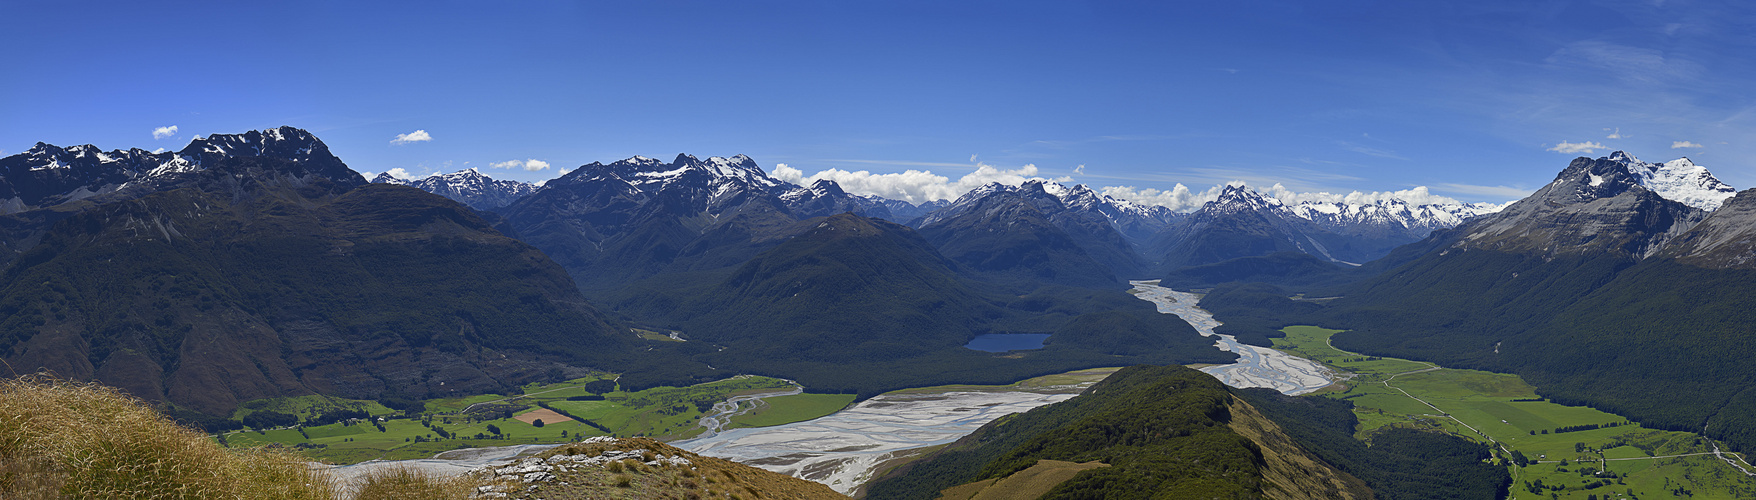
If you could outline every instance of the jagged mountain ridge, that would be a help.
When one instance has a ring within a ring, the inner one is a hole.
[[[659,273],[723,268],[735,265],[791,235],[793,223],[804,219],[849,212],[863,216],[895,217],[887,200],[850,194],[830,180],[821,180],[806,188],[772,178],[747,156],[699,158],[681,153],[670,162],[639,156],[607,164],[593,162],[546,183],[533,193],[495,212],[505,216],[509,229],[555,258],[587,289],[605,289]]]
[[[365,180],[329,152],[327,146],[306,131],[287,126],[274,129],[236,134],[220,134],[194,140],[180,151],[153,153],[138,149],[105,151],[90,145],[63,148],[41,142],[26,152],[0,158],[0,250],[0,266],[32,248],[53,223],[91,205],[126,200],[179,187],[197,185],[236,192],[254,176],[288,184],[302,184],[319,178],[350,187],[365,184]],[[230,158],[278,158],[271,164],[256,164],[232,171],[210,172],[211,167]]]
[[[1118,232],[1137,241],[1143,241],[1162,230],[1180,215],[1166,207],[1155,205],[1141,205],[1097,192],[1082,184],[1069,187],[1052,181],[1032,180],[1017,186],[992,183],[975,188],[936,210],[911,223],[914,227],[925,227],[962,214],[986,197],[1006,193],[1026,192],[1040,199],[1044,194],[1057,200],[1059,207],[1053,207],[1042,202],[1037,203],[1047,216],[1054,217],[1067,213],[1079,213],[1100,216]]]
[[[944,209],[919,219],[921,233],[949,256],[975,270],[1007,276],[1079,286],[1120,287],[1120,278],[1139,274],[1144,264],[1133,243],[1117,229],[1117,221],[1134,226],[1159,223],[1157,219],[1128,218],[1147,211],[1134,204],[1097,195],[1081,185],[1070,190],[1056,183],[1030,180],[1017,187],[991,184],[965,195]]]
[[[471,168],[448,174],[436,174],[418,179],[401,179],[384,172],[372,179],[371,183],[384,183],[410,186],[445,197],[483,211],[506,206],[537,189],[537,185],[511,180],[497,180],[480,173],[477,169]]]
[[[1165,207],[1142,205],[1102,194],[1080,184],[1072,187],[1049,181],[1033,180],[1016,187],[993,183],[972,190],[946,206],[914,222],[923,231],[964,215],[988,198],[1021,196],[1032,201],[1038,212],[1074,237],[1090,256],[1105,264],[1117,276],[1157,275],[1190,266],[1213,264],[1237,258],[1256,258],[1279,252],[1305,253],[1338,264],[1358,264],[1384,256],[1399,245],[1419,240],[1435,229],[1452,227],[1464,220],[1500,208],[1491,204],[1440,204],[1418,205],[1394,199],[1370,203],[1308,202],[1289,206],[1243,186],[1227,186],[1216,200],[1191,213],[1176,213]],[[1006,226],[990,226],[989,231],[1004,231]],[[935,242],[950,241],[939,236]]]
[[[982,276],[1008,281],[1045,282],[1076,286],[1119,287],[1121,283],[1111,266],[1098,262],[1092,255],[1101,249],[1088,249],[1082,243],[1096,243],[1095,239],[1079,239],[1052,220],[1050,213],[1069,215],[1054,197],[1031,197],[1020,191],[1007,191],[977,198],[954,217],[936,220],[920,228],[919,232],[943,254]],[[1106,225],[1096,225],[1093,229],[1107,232],[1121,248],[1101,255],[1115,259],[1126,259],[1134,254],[1128,243]],[[1139,265],[1135,262],[1125,261],[1120,264],[1131,270]]]
[[[1233,259],[1257,257],[1283,252],[1300,252],[1338,263],[1355,264],[1376,258],[1403,241],[1380,238],[1358,241],[1327,230],[1312,221],[1295,216],[1279,202],[1244,186],[1227,186],[1216,199],[1162,231],[1150,249],[1150,255],[1157,257],[1162,273],[1187,267],[1218,263]]]
[[[118,192],[133,196],[159,191],[226,158],[253,157],[273,157],[283,159],[307,172],[355,185],[364,183],[364,178],[350,170],[310,133],[296,128],[284,127],[238,134],[219,134],[193,140],[181,150],[155,153],[136,148],[104,152],[91,144],[63,148],[39,142],[29,150],[0,159],[0,214],[23,212],[98,197],[97,202],[118,198],[102,196]]]

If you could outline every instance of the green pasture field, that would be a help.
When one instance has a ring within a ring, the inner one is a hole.
[[[492,412],[462,413],[474,404],[519,406],[514,415],[539,410],[542,403],[610,429],[618,436],[648,436],[669,439],[697,433],[701,409],[734,395],[795,387],[788,381],[766,377],[742,376],[686,387],[658,387],[635,392],[616,391],[604,394],[604,401],[566,401],[568,397],[589,395],[584,384],[614,377],[607,374],[548,384],[533,384],[522,387],[523,395],[487,394],[427,401],[427,412],[416,418],[390,418],[380,423],[386,428],[382,432],[368,422],[346,422],[298,429],[250,430],[225,434],[226,443],[233,447],[324,445],[300,450],[313,459],[342,465],[373,459],[391,460],[429,457],[438,452],[462,448],[539,443],[561,443],[606,433],[581,421],[549,422],[541,428]],[[273,400],[255,411],[278,408],[316,408],[324,404],[372,403],[366,409],[375,416],[396,413],[373,402],[325,402],[305,397]],[[422,423],[422,419],[455,435],[447,440]],[[790,402],[780,414],[797,415],[803,411]],[[487,429],[490,424],[503,431],[498,437]],[[830,397],[852,399],[852,395]]]
[[[798,394],[763,399],[757,408],[745,414],[734,416],[726,428],[755,427],[764,427],[810,420],[829,415],[847,407],[856,398],[853,394]]]
[[[245,416],[261,411],[272,411],[294,415],[302,419],[318,416],[326,412],[336,410],[362,410],[374,416],[393,414],[397,412],[372,400],[354,400],[329,396],[310,395],[306,396],[251,400],[241,404],[230,418],[241,419]]]
[[[1436,369],[1427,363],[1391,358],[1376,359],[1335,349],[1326,342],[1337,331],[1310,326],[1285,327],[1286,337],[1274,340],[1274,348],[1319,361],[1351,377],[1343,383],[1347,388],[1322,395],[1351,401],[1360,423],[1357,435],[1367,439],[1373,431],[1390,425],[1433,428],[1519,452],[1535,463],[1522,467],[1509,464],[1514,480],[1510,498],[1744,498],[1756,498],[1756,480],[1710,455],[1691,455],[1713,451],[1711,441],[1692,433],[1646,429],[1619,416],[1586,407],[1565,406],[1537,399],[1536,389],[1515,375],[1456,369]],[[1607,426],[1591,430],[1557,433],[1559,428],[1593,424]]]
[[[293,448],[300,444],[325,445],[321,448],[308,448],[301,451],[315,460],[339,464],[350,464],[373,459],[390,460],[426,458],[443,451],[462,448],[539,443],[566,442],[604,433],[578,422],[558,422],[538,428],[515,419],[499,419],[480,420],[458,416],[432,416],[431,424],[461,437],[442,440],[435,430],[423,425],[419,419],[390,419],[382,422],[386,430],[380,431],[368,422],[342,423],[304,428],[307,438],[296,429],[254,430],[226,434],[226,443],[232,447],[247,447],[277,444]],[[474,439],[477,434],[489,434],[488,425],[493,425],[502,431],[501,439]],[[413,442],[417,436],[429,442]]]

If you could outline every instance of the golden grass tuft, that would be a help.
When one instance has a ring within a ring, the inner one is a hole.
[[[326,475],[311,470],[301,457],[284,452],[259,449],[236,451],[220,448],[203,434],[178,425],[155,412],[144,403],[113,388],[90,383],[75,383],[38,374],[0,381],[0,465],[0,498],[36,499],[41,498],[165,498],[169,499],[258,498],[334,500],[333,483]]]
[[[464,500],[469,498],[474,489],[468,480],[462,477],[438,477],[416,469],[404,468],[388,468],[369,473],[356,480],[356,485],[354,498],[364,500]]]

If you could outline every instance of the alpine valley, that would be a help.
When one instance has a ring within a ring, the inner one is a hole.
[[[0,353],[7,376],[39,373],[115,387],[224,442],[292,440],[310,449],[421,425],[396,446],[423,452],[493,445],[515,421],[571,441],[586,436],[686,438],[723,425],[767,426],[965,392],[1005,391],[1108,367],[1090,386],[1045,382],[1065,393],[1059,402],[997,418],[940,447],[887,456],[858,485],[829,485],[876,498],[1501,498],[1525,491],[1609,498],[1610,481],[1641,477],[1612,472],[1609,461],[1690,457],[1739,468],[1726,452],[1756,449],[1756,334],[1756,190],[1737,192],[1688,159],[1649,164],[1624,153],[1574,160],[1535,194],[1511,203],[1285,202],[1238,183],[1188,213],[1124,200],[1089,187],[1039,180],[981,186],[953,198],[918,204],[849,192],[833,180],[785,183],[747,156],[635,158],[583,165],[539,184],[493,179],[474,169],[410,180],[382,173],[369,182],[308,131],[285,127],[198,138],[176,152],[43,144],[0,159]],[[1446,386],[1503,405],[1529,402],[1617,418],[1590,431],[1628,425],[1693,447],[1670,457],[1624,433],[1598,449],[1597,469],[1566,486],[1534,481],[1537,448],[1473,426],[1470,416],[1391,385],[1392,378],[1479,380]],[[1303,361],[1334,385],[1310,396],[1224,385],[1210,369],[1272,362],[1236,343],[1221,351],[1207,332]],[[824,488],[737,468],[751,496],[788,490],[816,499]],[[672,494],[693,472],[639,483],[647,495]],[[1168,314],[1171,305],[1211,312],[1221,325]],[[709,452],[646,444],[684,460],[706,461]],[[1724,466],[1723,491],[1756,491]],[[984,351],[971,341],[999,338],[1026,344]],[[814,454],[751,461],[772,470]],[[1604,458],[1618,448],[1643,449],[1646,457]],[[491,421],[472,439],[455,429]]]

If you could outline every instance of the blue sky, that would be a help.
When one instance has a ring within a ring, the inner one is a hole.
[[[357,171],[426,173],[476,167],[495,177],[538,182],[584,163],[648,156],[748,154],[765,168],[846,177],[863,170],[871,191],[937,177],[950,185],[972,173],[1060,178],[1091,185],[1169,192],[1180,183],[1197,193],[1233,179],[1302,192],[1397,191],[1424,185],[1434,194],[1469,201],[1507,201],[1544,184],[1572,158],[1624,149],[1650,162],[1688,156],[1737,188],[1756,184],[1756,11],[1735,4],[1670,1],[1373,2],[1343,1],[1138,2],[445,2],[357,5],[364,2],[143,3],[7,2],[0,46],[7,69],[0,81],[0,153],[15,154],[37,143],[178,149],[195,136],[290,125],[313,131]],[[431,140],[392,143],[419,130]]]

